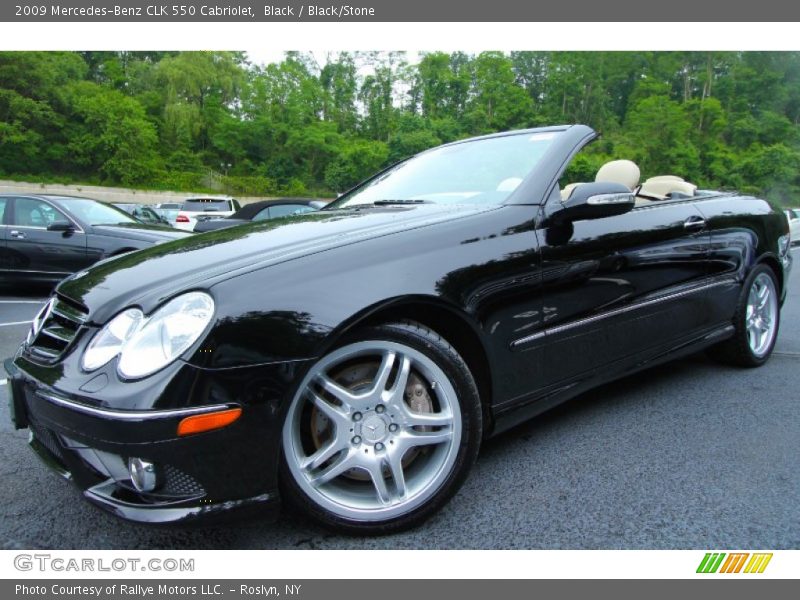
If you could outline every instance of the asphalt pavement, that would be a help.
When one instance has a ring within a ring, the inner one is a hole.
[[[486,443],[466,485],[443,510],[423,526],[407,533],[377,538],[346,537],[332,533],[288,511],[275,523],[252,519],[210,528],[177,529],[144,527],[123,522],[87,504],[71,486],[45,468],[27,447],[27,431],[13,431],[9,422],[5,387],[0,373],[0,549],[272,549],[281,548],[440,549],[544,548],[549,549],[787,549],[800,547],[800,287],[800,250],[794,250],[795,263],[775,354],[761,369],[745,370],[717,365],[702,354],[649,370],[592,391]],[[44,292],[0,288],[0,357],[11,356],[44,299]]]

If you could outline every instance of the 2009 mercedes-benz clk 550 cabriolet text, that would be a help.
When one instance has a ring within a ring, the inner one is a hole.
[[[751,368],[765,363],[774,347],[790,261],[787,217],[764,200],[732,193],[704,191],[676,176],[660,175],[640,183],[639,168],[627,159],[609,162],[585,183],[569,182],[571,158],[597,136],[588,126],[573,125],[495,134],[434,148],[373,176],[321,211],[215,231],[133,252],[81,271],[60,284],[12,361],[8,361],[16,427],[29,427],[31,446],[57,471],[72,479],[90,501],[128,520],[156,523],[185,521],[245,508],[264,513],[283,499],[325,524],[349,532],[383,533],[418,524],[442,506],[465,480],[482,440],[604,382],[707,347],[723,360]]]

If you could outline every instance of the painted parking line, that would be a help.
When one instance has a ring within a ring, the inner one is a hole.
[[[7,379],[0,379],[0,386],[8,384],[7,383]]]
[[[27,321],[12,322],[4,323],[0,323],[0,327],[11,326],[15,326],[28,324],[32,323],[32,319]]]
[[[0,304],[43,304],[47,300],[0,300]]]

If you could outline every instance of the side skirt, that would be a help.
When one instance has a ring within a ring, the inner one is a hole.
[[[582,375],[579,379],[561,383],[554,388],[539,391],[522,399],[517,399],[504,405],[494,407],[494,420],[495,426],[491,433],[490,437],[507,430],[589,390],[646,369],[693,354],[731,337],[735,333],[732,323],[726,323],[702,334],[679,342],[668,349],[637,361],[635,356],[624,359]]]

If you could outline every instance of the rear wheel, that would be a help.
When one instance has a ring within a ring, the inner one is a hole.
[[[477,454],[481,435],[481,408],[475,383],[464,361],[446,341],[425,327],[411,323],[395,323],[362,330],[316,363],[307,373],[290,406],[283,428],[283,481],[287,495],[302,510],[323,523],[345,531],[363,533],[387,533],[415,526],[442,506],[460,488]]]
[[[711,349],[711,355],[727,363],[747,367],[757,367],[765,363],[772,353],[777,337],[780,321],[779,297],[776,276],[771,268],[762,264],[755,267],[745,281],[733,321],[735,332],[733,337]]]

